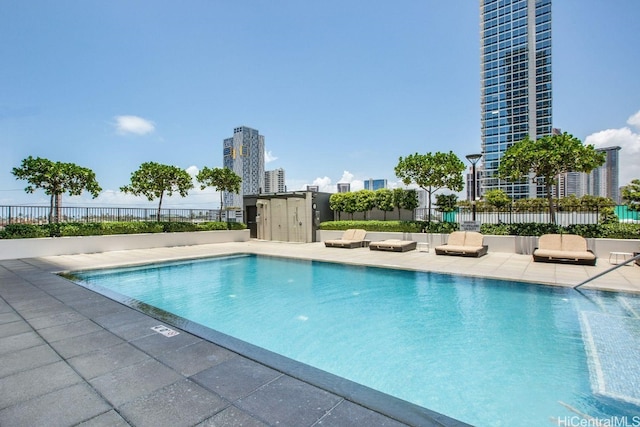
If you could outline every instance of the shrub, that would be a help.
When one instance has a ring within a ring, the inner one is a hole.
[[[28,224],[8,224],[0,234],[0,238],[5,239],[33,238],[49,237],[49,230],[40,225]]]
[[[345,230],[355,228],[362,229],[373,232],[399,232],[418,233],[422,232],[437,233],[449,233],[458,229],[458,223],[439,222],[415,221],[402,221],[394,220],[390,221],[368,220],[347,220],[343,221],[329,221],[321,223],[319,226],[321,230]]]
[[[61,223],[40,225],[26,224],[10,224],[0,231],[0,239],[36,238],[41,237],[60,237],[129,234],[138,234],[172,232],[188,232],[222,230],[242,230],[247,228],[244,223],[209,222],[196,224],[187,222],[101,222],[99,223]]]
[[[606,224],[601,226],[601,234],[599,237],[605,238],[624,239],[640,239],[640,224],[635,224],[618,223],[614,224]]]
[[[198,231],[198,228],[197,224],[186,222],[163,222],[163,232],[189,232]]]
[[[226,225],[227,229],[230,230],[243,230],[247,228],[246,224],[239,222],[227,222]]]
[[[576,234],[588,238],[640,239],[640,224],[617,223],[603,224],[574,224],[565,227],[553,224],[543,223],[490,224],[481,224],[480,232],[487,235],[540,236],[544,234],[555,234],[559,233]],[[358,221],[348,220],[346,221],[328,221],[320,224],[320,230],[344,230],[352,228],[358,228],[373,232],[411,232],[416,233],[420,232],[448,234],[459,229],[458,223],[441,222],[411,221]]]
[[[508,228],[509,232],[509,235],[524,236],[540,236],[544,234],[556,234],[561,232],[561,227],[555,224],[543,223],[515,223],[513,224],[509,224]]]
[[[491,224],[487,223],[485,224],[481,224],[480,231],[482,234],[491,235],[510,235],[510,229],[509,224]]]
[[[322,230],[344,230],[356,228],[369,231],[392,232],[420,232],[423,226],[421,221],[400,221],[358,220],[346,220],[342,221],[329,221],[321,223],[319,227]]]

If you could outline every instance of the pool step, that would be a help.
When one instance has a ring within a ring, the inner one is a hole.
[[[640,406],[640,342],[640,319],[590,311],[584,311],[580,313],[583,338],[585,345],[590,373],[591,385],[594,393]]]
[[[640,319],[640,299],[635,298],[631,299],[631,298],[619,296],[617,299],[626,310],[634,317]]]

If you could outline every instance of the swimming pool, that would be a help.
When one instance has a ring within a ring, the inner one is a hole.
[[[601,419],[640,416],[638,344],[640,340],[640,298],[632,295],[595,292],[579,293],[571,289],[420,272],[356,266],[248,255],[77,273],[73,278],[94,289],[103,288],[159,308],[237,338],[474,425],[548,425],[551,418],[568,420],[579,412]]]

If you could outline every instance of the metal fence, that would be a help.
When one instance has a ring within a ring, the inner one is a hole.
[[[105,207],[59,207],[56,212],[60,222],[79,222],[83,223],[100,222],[151,221],[157,221],[158,208],[127,208]],[[50,208],[43,206],[0,206],[0,227],[10,224],[47,224],[49,220]],[[214,209],[208,210],[202,209],[160,209],[160,221],[181,222],[195,222],[218,221],[220,210]]]
[[[589,209],[568,209],[564,208],[555,212],[555,224],[563,226],[578,224],[598,224],[605,218],[622,223],[640,223],[640,212],[628,210],[626,206],[621,205],[614,207],[615,217],[611,217],[611,210],[596,206]],[[476,221],[489,224],[538,223],[553,223],[548,210],[525,212],[518,211],[511,206],[503,209],[490,211],[484,210],[475,212]],[[461,223],[473,220],[473,213],[471,208],[459,208],[453,212],[441,212],[432,207],[431,214],[431,220]],[[428,220],[428,208],[418,208],[415,213],[415,219],[420,220]]]
[[[92,222],[157,221],[157,208],[82,207],[60,207],[57,211],[59,222],[77,222],[88,223]],[[482,223],[548,223],[552,222],[548,211],[528,212],[521,212],[509,207],[502,210],[488,211],[484,210],[476,212],[476,220]],[[0,206],[0,227],[10,224],[47,224],[50,211],[49,206]],[[219,209],[160,209],[160,221],[181,222],[196,222],[217,221],[219,217]],[[589,210],[581,209],[570,210],[564,209],[556,212],[556,224],[565,226],[573,224],[598,224],[605,214],[610,215],[610,209],[605,210],[595,207]],[[461,223],[472,220],[473,214],[471,208],[460,208],[453,212],[441,212],[433,208],[431,214],[431,220]],[[614,212],[618,221],[622,223],[640,223],[640,212],[627,210],[626,206],[615,206]],[[415,220],[428,220],[428,208],[417,208],[414,214]],[[387,219],[397,219],[396,213],[389,213]],[[225,211],[222,218],[225,220]]]

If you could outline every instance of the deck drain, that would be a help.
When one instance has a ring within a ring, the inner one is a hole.
[[[171,337],[175,336],[179,334],[179,332],[162,325],[158,325],[158,326],[151,327],[151,329],[167,337]]]

